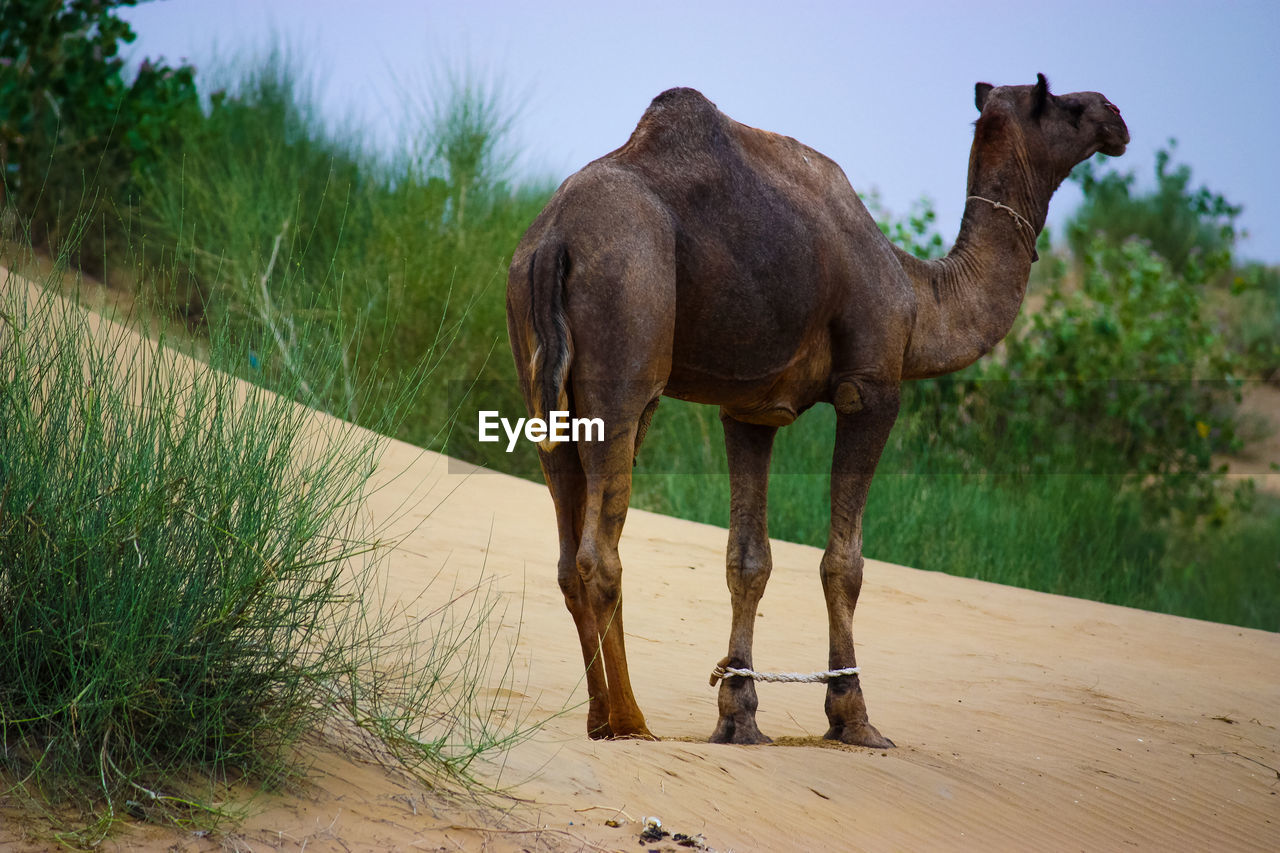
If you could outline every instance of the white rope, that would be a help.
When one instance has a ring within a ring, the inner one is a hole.
[[[817,683],[826,682],[838,677],[858,674],[861,670],[857,666],[846,668],[813,673],[774,673],[758,672],[748,669],[729,667],[718,664],[711,674],[710,685],[715,686],[718,681],[727,676],[747,677],[757,681],[780,683]]]
[[[1008,212],[1020,225],[1025,226],[1032,235],[1034,240],[1036,235],[1035,230],[1031,223],[1011,207],[1002,203],[983,197],[972,195],[967,197],[967,199],[979,200],[990,204],[998,210],[1003,210]]]

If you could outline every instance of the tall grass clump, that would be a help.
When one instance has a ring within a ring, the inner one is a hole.
[[[511,171],[510,127],[515,112],[501,88],[464,73],[443,76],[438,90],[408,104],[401,145],[391,152],[371,152],[356,133],[321,122],[312,89],[294,61],[278,50],[233,72],[188,131],[184,148],[149,170],[142,197],[148,242],[177,256],[177,268],[191,274],[171,287],[168,304],[203,322],[225,323],[238,334],[267,342],[254,359],[267,372],[296,373],[284,355],[299,348],[293,325],[303,319],[311,326],[312,344],[338,356],[332,363],[299,357],[313,369],[305,377],[320,407],[351,418],[353,389],[388,399],[399,392],[369,367],[376,362],[389,372],[412,368],[437,341],[449,343],[448,377],[467,387],[497,388],[506,408],[519,404],[512,367],[505,356],[505,270],[517,240],[550,193],[544,185],[515,183]],[[425,446],[440,442],[448,406],[424,399],[399,424],[397,436]]]
[[[300,738],[338,726],[369,748],[417,772],[463,779],[474,758],[503,745],[518,728],[480,694],[496,664],[500,681],[511,676],[486,626],[498,599],[483,585],[450,594],[450,605],[428,613],[380,610],[376,533],[359,517],[384,440],[336,421],[323,419],[292,401],[141,339],[11,278],[0,290],[0,732],[0,774],[34,803],[69,804],[87,819],[72,818],[68,841],[93,842],[123,815],[194,822],[217,819],[227,785],[244,776],[270,784],[297,767]]]
[[[342,563],[365,546],[353,539],[352,516],[376,449],[368,444],[302,461],[304,412],[284,399],[253,391],[241,399],[232,378],[161,352],[140,352],[120,333],[96,339],[88,317],[48,296],[18,302],[22,285],[7,290],[0,362],[0,436],[3,494],[0,506],[0,708],[6,741],[5,768],[37,790],[88,787],[109,805],[166,786],[168,773],[188,766],[239,767],[271,777],[281,770],[282,751],[314,720],[313,691],[340,664],[326,647],[321,617],[339,596]]]

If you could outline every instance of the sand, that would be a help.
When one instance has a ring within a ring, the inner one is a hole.
[[[1227,464],[1232,477],[1249,477],[1259,491],[1280,496],[1280,375],[1275,382],[1252,381],[1244,385],[1238,418],[1245,424],[1246,444],[1237,455],[1214,460]]]
[[[869,560],[855,627],[863,685],[872,720],[899,748],[885,751],[832,746],[819,739],[826,726],[821,685],[761,685],[759,723],[775,745],[746,747],[706,744],[716,719],[716,693],[707,676],[728,643],[729,603],[724,577],[725,530],[632,510],[622,542],[629,659],[637,698],[660,742],[597,742],[585,738],[585,691],[576,636],[555,582],[556,543],[552,503],[545,487],[391,442],[381,465],[382,487],[369,501],[369,516],[401,539],[385,558],[386,605],[442,603],[453,589],[489,579],[507,603],[498,638],[514,647],[514,681],[490,684],[544,726],[479,774],[507,791],[485,805],[442,797],[397,774],[338,751],[319,749],[309,775],[283,792],[257,796],[247,821],[233,833],[202,837],[170,829],[124,826],[109,843],[121,849],[213,850],[680,850],[671,839],[641,844],[639,818],[656,815],[669,831],[701,836],[716,851],[808,850],[1063,849],[1280,850],[1280,635],[1017,589]],[[754,658],[762,670],[817,670],[826,664],[826,624],[815,548],[774,541],[775,572],[760,607]],[[0,826],[0,847],[39,848],[20,826]]]

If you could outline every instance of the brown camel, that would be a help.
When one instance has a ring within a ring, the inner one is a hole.
[[[589,736],[652,738],[631,690],[624,647],[619,543],[630,496],[632,466],[660,395],[720,406],[730,473],[731,503],[727,558],[733,617],[725,666],[751,668],[754,616],[772,568],[765,513],[768,472],[775,431],[818,402],[832,403],[838,412],[832,472],[830,533],[820,570],[829,618],[829,668],[855,667],[852,620],[863,577],[861,520],[873,473],[899,408],[900,382],[959,370],[989,351],[1009,331],[1022,300],[1050,197],[1075,165],[1097,152],[1122,155],[1130,136],[1117,108],[1098,92],[1053,95],[1041,74],[1034,86],[976,86],[977,119],[969,163],[966,207],[955,246],[945,259],[922,262],[887,241],[836,163],[791,138],[745,126],[727,117],[695,89],[676,88],[656,96],[626,144],[567,178],[521,240],[510,267],[507,300],[510,340],[526,404],[535,418],[557,410],[605,421],[603,441],[540,445],[539,456],[555,504],[560,547],[558,579],[581,642],[589,697]],[[830,739],[882,749],[894,745],[870,724],[857,673],[830,679],[825,702]],[[729,676],[720,683],[714,742],[767,743],[756,723],[757,695],[749,677]]]

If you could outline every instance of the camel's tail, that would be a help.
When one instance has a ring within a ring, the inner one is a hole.
[[[546,420],[551,411],[568,411],[570,407],[567,387],[569,371],[573,356],[572,340],[564,308],[565,283],[569,272],[570,260],[567,246],[559,242],[543,245],[535,254],[530,266],[530,294],[533,337],[529,369],[530,383],[530,401],[533,417]],[[549,453],[555,446],[549,439],[540,442],[540,447]]]

